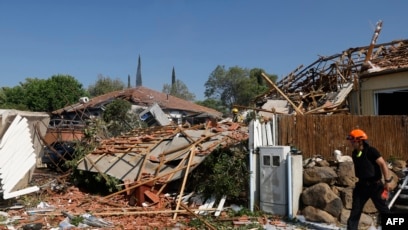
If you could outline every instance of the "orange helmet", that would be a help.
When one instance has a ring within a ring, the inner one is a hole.
[[[347,140],[367,140],[368,138],[367,134],[362,130],[360,129],[354,129],[354,131],[353,129],[347,137]]]

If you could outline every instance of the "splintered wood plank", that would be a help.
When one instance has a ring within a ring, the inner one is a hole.
[[[218,217],[223,209],[223,207],[225,203],[226,199],[226,195],[223,195],[218,205],[217,210],[214,215]]]

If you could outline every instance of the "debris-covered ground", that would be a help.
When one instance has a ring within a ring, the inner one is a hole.
[[[223,206],[219,215],[215,217],[216,208],[199,212],[193,203],[186,204],[185,209],[181,208],[176,212],[171,206],[161,204],[138,206],[130,206],[128,201],[124,195],[106,196],[91,194],[69,184],[67,175],[62,175],[46,169],[37,169],[32,178],[32,183],[42,188],[39,192],[30,194],[11,200],[3,200],[0,215],[0,229],[119,229],[246,229],[314,229],[303,224],[284,221],[281,217],[268,214],[257,214],[253,216],[243,211],[240,205],[233,205]],[[170,205],[172,197],[164,198]]]

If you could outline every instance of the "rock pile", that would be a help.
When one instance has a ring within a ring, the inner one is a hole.
[[[355,176],[353,162],[347,161],[330,161],[317,157],[305,160],[303,174],[303,191],[300,197],[300,206],[301,214],[309,221],[340,225],[345,225],[349,216],[352,205],[352,191],[355,184],[358,180]],[[376,222],[375,218],[379,214],[370,198],[364,207],[360,222],[360,227],[367,227]],[[397,161],[393,162],[394,167],[390,167],[390,172],[394,179],[391,183],[393,190],[397,187],[399,179],[403,174],[401,173],[402,169],[401,165],[405,165],[405,161]]]

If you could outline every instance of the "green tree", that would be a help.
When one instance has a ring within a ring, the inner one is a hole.
[[[125,100],[120,99],[116,99],[116,100],[108,104],[103,114],[103,120],[108,123],[114,120],[120,120],[124,121],[126,120],[128,116],[128,112],[130,111],[131,107],[131,103]]]
[[[142,80],[141,65],[141,61],[140,56],[139,54],[138,63],[136,77],[136,87],[138,86],[142,86]]]
[[[54,101],[53,96],[60,94],[57,92],[53,93],[54,89],[53,90],[54,85],[47,85],[47,80],[43,79],[31,78],[27,78],[25,83],[22,84],[23,90],[24,88],[25,102],[26,106],[32,111],[52,111],[58,106],[52,106],[52,101]],[[61,108],[65,106],[65,102],[64,106],[60,106],[57,108]]]
[[[10,109],[25,110],[29,110],[26,104],[25,103],[25,97],[23,88],[21,86],[17,86],[15,87],[3,87],[0,92],[0,108],[3,109]]]
[[[42,112],[51,112],[77,102],[80,97],[88,95],[86,91],[83,89],[81,84],[73,77],[69,75],[55,75],[48,79],[27,78],[26,81],[17,86],[10,88],[3,88],[4,100],[0,106],[3,108],[14,109],[18,109],[25,108],[26,110]]]
[[[225,107],[220,100],[216,99],[209,98],[202,101],[196,101],[195,103],[199,105],[204,106],[208,108],[212,108],[212,109],[216,110],[225,114],[229,112],[228,108]]]
[[[83,87],[81,83],[72,76],[68,75],[55,75],[50,78],[46,80],[44,87],[47,89],[43,90],[48,94],[47,99],[48,97],[48,109],[44,111],[53,111],[64,107],[72,104],[78,102],[80,97],[88,96],[88,94]],[[38,107],[39,111],[43,108],[39,108]]]
[[[246,143],[242,143],[242,146],[237,146],[237,148],[223,149],[219,149],[215,150],[196,168],[194,173],[189,175],[189,180],[191,183],[187,186],[192,190],[201,193],[207,198],[213,195],[218,199],[225,195],[232,201],[237,201],[241,199],[241,194],[247,191],[247,187],[249,179],[249,172],[246,158],[247,154],[244,147]]]
[[[88,87],[88,91],[91,97],[93,97],[105,94],[111,92],[124,89],[125,88],[125,84],[118,78],[114,80],[109,77],[105,76],[104,76],[100,74],[96,82]]]
[[[179,98],[190,101],[194,101],[195,99],[195,94],[191,93],[188,89],[187,87],[181,80],[177,79],[174,84],[164,84],[162,91],[162,92]]]
[[[210,75],[205,84],[205,96],[209,99],[213,99],[220,100],[223,106],[230,109],[234,104],[245,106],[249,106],[254,98],[258,95],[265,92],[268,88],[264,83],[261,73],[266,71],[256,68],[250,70],[236,66],[227,69],[223,66],[218,65]],[[272,81],[276,81],[277,75],[267,75]]]
[[[103,114],[103,119],[106,124],[110,136],[117,136],[122,134],[128,132],[137,127],[146,127],[146,125],[142,123],[138,117],[139,111],[131,111],[131,103],[128,101],[120,99],[117,99],[107,105],[105,110]]]
[[[172,86],[176,84],[176,79],[175,70],[173,66],[172,73],[172,79],[171,84]]]

